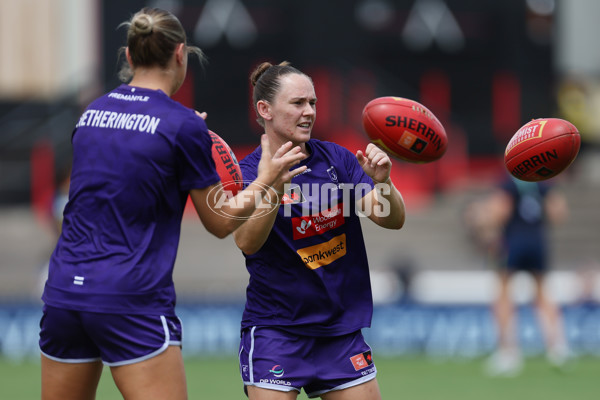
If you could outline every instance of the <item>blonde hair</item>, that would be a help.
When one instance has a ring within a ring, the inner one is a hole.
[[[120,48],[118,53],[122,55],[128,47],[130,56],[134,68],[139,66],[148,67],[155,66],[166,67],[177,45],[181,43],[185,43],[187,52],[197,55],[201,63],[206,60],[201,49],[195,46],[188,46],[186,42],[186,33],[179,20],[170,12],[156,8],[143,8],[132,16],[131,19],[120,24],[119,27],[127,26],[127,45]],[[120,81],[127,82],[133,77],[133,71],[126,59],[119,72]]]

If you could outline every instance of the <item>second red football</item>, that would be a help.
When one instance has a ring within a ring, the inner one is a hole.
[[[580,149],[580,135],[576,127],[568,121],[557,118],[539,118],[531,121],[522,126],[513,136],[509,142],[505,151],[504,159],[507,170],[515,177],[524,181],[539,181],[549,179],[564,171],[575,159]]]

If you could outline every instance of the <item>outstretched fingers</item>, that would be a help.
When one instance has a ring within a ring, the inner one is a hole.
[[[288,172],[289,176],[288,179],[285,180],[288,181],[292,178],[306,171],[307,167],[306,165],[299,167]]]
[[[370,161],[372,166],[383,166],[389,163],[390,161],[388,156],[384,153],[378,153],[374,155]]]
[[[270,185],[276,182],[288,181],[293,177],[307,168],[300,167],[291,175],[289,169],[300,162],[307,157],[298,145],[294,147],[292,142],[283,143],[274,153],[272,153],[267,135],[263,134],[261,137],[261,143],[262,153],[261,160],[259,164],[259,174],[262,174],[265,183]]]
[[[293,144],[290,140],[279,147],[276,151],[272,156],[272,161],[280,164],[283,170],[287,170],[293,166],[298,164],[302,160],[307,157],[302,152],[301,148],[298,146],[293,147]]]
[[[386,152],[381,149],[372,143],[368,143],[366,150],[366,156],[369,160],[372,166],[382,166],[389,163],[391,166],[391,160]]]
[[[357,151],[356,156],[357,160],[365,172],[376,182],[382,182],[389,179],[392,163],[388,154],[370,142],[364,152],[360,150]]]
[[[279,158],[281,157],[292,149],[293,145],[291,141],[288,141],[279,147],[273,156],[275,158]]]
[[[297,164],[301,161],[306,158],[306,155],[301,151],[300,147],[295,147],[288,151],[279,157],[279,159],[283,161],[289,168]],[[274,155],[274,160],[278,157]]]

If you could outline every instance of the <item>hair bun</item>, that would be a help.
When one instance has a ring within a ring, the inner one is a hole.
[[[268,62],[264,62],[259,65],[251,75],[250,79],[252,86],[256,86],[256,84],[260,78],[264,73],[268,69],[274,65]]]
[[[132,22],[132,26],[135,32],[135,33],[143,35],[148,35],[152,33],[153,29],[153,21],[152,17],[146,14],[138,15]]]

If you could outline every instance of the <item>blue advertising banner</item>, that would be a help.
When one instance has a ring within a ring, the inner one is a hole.
[[[363,331],[368,342],[378,356],[399,356],[422,355],[437,358],[476,358],[490,353],[495,348],[496,332],[490,309],[485,306],[427,306],[415,304],[406,305],[380,306],[375,308],[372,327]],[[236,356],[239,343],[239,329],[243,305],[180,305],[176,311],[183,322],[184,330],[183,350],[186,357],[203,356]],[[38,337],[41,307],[31,306],[0,306],[0,357],[14,360],[35,359],[39,358]],[[563,313],[568,341],[575,356],[600,356],[600,305],[565,306]],[[542,337],[534,310],[527,306],[519,309],[519,339],[524,353],[529,356],[543,354],[544,350]]]

